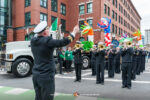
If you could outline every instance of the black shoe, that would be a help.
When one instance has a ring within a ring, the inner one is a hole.
[[[101,85],[104,85],[104,82],[102,82]]]
[[[100,82],[96,82],[96,84],[100,84]]]
[[[81,80],[78,80],[78,82],[81,82]]]
[[[79,81],[77,80],[77,79],[73,81],[75,82]]]
[[[126,88],[127,87],[123,85],[122,88]]]
[[[129,86],[126,88],[131,89],[131,87]]]

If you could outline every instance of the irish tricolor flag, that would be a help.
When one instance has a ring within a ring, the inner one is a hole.
[[[58,27],[58,18],[56,18],[54,22],[52,24],[50,28],[50,31],[57,31]]]

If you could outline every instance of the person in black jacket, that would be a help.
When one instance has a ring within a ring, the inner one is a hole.
[[[132,80],[135,80],[136,79],[136,75],[137,63],[137,59],[138,53],[136,48],[134,48],[133,51],[132,64],[132,78],[131,76]],[[134,47],[135,47],[135,46],[134,45]]]
[[[133,49],[131,46],[127,46],[126,43],[130,41],[125,41],[125,43],[124,47],[121,51],[122,61],[122,69],[121,67],[122,71],[122,88],[128,87],[126,88],[131,89],[131,75],[132,63]]]
[[[115,55],[116,50],[117,49],[113,48],[113,43],[112,45],[111,43],[110,48],[108,52],[109,56],[108,54],[108,65],[109,63],[108,68],[108,77],[110,78],[114,78],[115,66],[114,62],[114,58],[116,54]]]
[[[74,62],[75,68],[76,78],[74,82],[78,82],[76,81],[81,82],[81,76],[82,62],[82,54],[81,53],[82,49],[80,46],[79,48],[75,48],[75,50],[73,52],[74,58]],[[80,42],[78,40],[77,45],[80,45],[81,46]]]
[[[146,61],[145,60],[147,53],[144,49],[143,47],[142,50],[141,49],[142,53],[141,59],[142,57],[141,62],[141,66],[142,64],[141,68],[141,72],[145,71],[145,63]]]
[[[96,84],[102,84],[103,86],[104,82],[104,64],[106,52],[104,48],[99,48],[99,45],[103,45],[104,47],[104,45],[101,41],[98,45],[98,49],[96,53]]]
[[[77,32],[79,32],[79,30],[78,26],[76,26],[71,34],[67,37],[61,40],[56,40],[51,38],[49,33],[49,29],[47,27],[47,23],[46,21],[42,21],[41,23],[36,26],[33,32],[37,34],[38,36],[33,38],[31,41],[31,50],[33,54],[34,60],[34,65],[32,71],[32,77],[35,93],[35,100],[53,100],[54,96],[55,88],[55,64],[53,55],[54,49],[55,48],[62,47],[67,45],[72,42]]]
[[[93,47],[95,48],[92,48],[90,52],[91,58],[91,66],[92,72],[92,76],[95,76],[96,74],[96,54],[95,56],[96,50],[96,46]]]
[[[140,75],[141,69],[141,60],[142,52],[139,47],[139,45],[136,46],[137,50],[137,59],[136,57],[137,61],[136,74],[139,75]]]
[[[62,48],[60,48],[58,52],[58,57],[59,69],[60,72],[58,73],[63,74],[62,71],[63,64],[64,58],[64,54]]]
[[[120,48],[118,46],[116,49],[115,55],[116,53],[115,58],[115,73],[118,73],[119,75],[120,71]]]

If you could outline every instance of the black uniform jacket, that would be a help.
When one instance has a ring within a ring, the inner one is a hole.
[[[50,37],[46,37],[41,36],[34,38],[31,41],[31,50],[33,54],[34,58],[34,64],[33,69],[32,71],[33,75],[50,75],[55,73],[55,65],[53,55],[54,48],[59,47],[65,46],[66,45],[70,43],[72,41],[68,38],[65,38],[61,40],[55,40]]]
[[[94,51],[90,51],[91,58],[91,62],[96,62],[96,54],[95,56],[96,52]]]
[[[123,49],[121,50],[122,62],[125,63],[131,63],[132,61],[133,52],[133,48],[129,48],[127,49]]]
[[[78,50],[73,51],[74,59],[74,63],[77,64],[81,64],[82,62],[82,58],[81,49],[76,49]]]
[[[96,64],[104,63],[106,52],[105,50],[101,50],[101,51],[96,52]]]

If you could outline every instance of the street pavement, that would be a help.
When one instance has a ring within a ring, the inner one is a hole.
[[[96,84],[96,78],[95,76],[91,76],[91,69],[83,70],[82,73],[82,79],[81,83],[79,82],[74,82],[75,78],[75,72],[69,73],[64,73],[64,75],[56,74],[55,79],[56,87],[55,100],[150,100],[150,63],[146,63],[146,71],[140,75],[139,75],[135,81],[132,81],[132,89],[122,89],[121,87],[122,85],[121,74],[115,74],[115,78],[108,78],[108,73],[109,72],[105,71],[105,83],[104,85]],[[24,78],[17,78],[13,75],[12,74],[8,74],[3,70],[4,71],[0,71],[0,100],[34,100],[34,92],[32,82],[32,76],[31,76]],[[72,94],[76,92],[80,93],[78,97],[74,97],[74,95]]]

